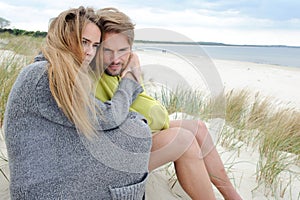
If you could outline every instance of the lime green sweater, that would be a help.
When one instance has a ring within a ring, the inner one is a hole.
[[[145,117],[152,132],[157,132],[157,131],[169,128],[169,118],[168,113],[165,107],[161,103],[145,93],[145,92],[140,93],[130,107],[130,111],[137,112],[141,114]],[[111,76],[104,74],[97,83],[95,96],[99,99],[104,102],[110,100],[117,89],[119,82],[121,78],[118,76]]]

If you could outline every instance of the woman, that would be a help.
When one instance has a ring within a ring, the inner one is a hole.
[[[92,60],[98,65],[101,57],[97,52],[101,40],[101,32],[99,20],[93,9],[80,7],[76,9],[68,9],[52,20],[48,31],[46,43],[42,50],[42,54],[35,58],[35,62],[24,68],[17,79],[11,91],[6,110],[4,124],[5,136],[9,159],[10,175],[11,179],[10,184],[11,199],[142,199],[144,195],[145,181],[148,174],[149,154],[151,146],[151,132],[141,115],[128,111],[131,104],[138,94],[142,92],[142,88],[135,80],[131,72],[133,64],[129,63],[126,70],[122,74],[123,78],[113,98],[109,101],[104,103],[94,98],[92,82],[99,72],[92,71],[90,65]],[[128,132],[135,129],[135,133]]]

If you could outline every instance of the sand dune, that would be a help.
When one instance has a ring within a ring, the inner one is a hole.
[[[244,62],[221,60],[212,60],[205,58],[196,59],[192,57],[188,59],[159,52],[138,52],[145,75],[145,82],[155,82],[161,84],[166,84],[170,89],[180,82],[190,88],[202,88],[207,90],[212,93],[217,93],[224,89],[228,91],[232,89],[250,89],[253,93],[258,92],[262,95],[267,96],[271,96],[280,101],[285,105],[292,106],[300,109],[300,94],[299,90],[300,82],[300,69],[294,68]],[[281,174],[281,180],[282,190],[276,192],[276,196],[272,196],[261,186],[257,188],[256,175],[256,167],[259,155],[256,149],[248,148],[240,142],[240,146],[239,151],[233,150],[228,150],[218,145],[217,148],[228,172],[230,178],[244,199],[255,199],[259,200],[270,199],[299,199],[300,193],[300,186],[299,177],[293,177],[293,183],[289,184],[288,174]],[[172,165],[166,165],[151,172],[146,189],[146,199],[156,200],[189,199],[180,186],[172,177],[174,173],[174,169]],[[8,199],[8,183],[0,173],[0,199]],[[200,66],[206,65],[207,68],[199,71],[192,63],[202,62]],[[300,174],[300,170],[299,166],[292,166],[293,170]],[[2,140],[0,144],[1,151],[5,153],[5,147]],[[0,162],[0,167],[8,172],[7,166]],[[215,190],[217,199],[222,199],[221,195]],[[213,129],[213,125],[207,122],[208,128]],[[279,196],[285,188],[284,197]]]
[[[300,82],[300,69],[288,67],[237,61],[221,60],[212,60],[208,58],[198,58],[168,54],[161,52],[143,52],[137,52],[141,60],[142,68],[147,69],[145,76],[146,81],[155,82],[159,85],[164,84],[168,85],[170,89],[175,88],[178,83],[185,83],[189,88],[206,90],[212,94],[217,93],[224,89],[225,91],[246,89],[253,93],[253,97],[258,92],[260,96],[272,98],[278,105],[290,107],[300,110],[300,94],[299,90]],[[273,197],[270,191],[261,185],[259,187],[256,178],[256,169],[259,158],[259,154],[257,149],[249,148],[240,141],[238,150],[229,150],[222,148],[219,144],[217,147],[225,166],[232,181],[243,198],[247,200],[252,199],[262,200],[266,199],[299,199],[300,193],[300,185],[299,176],[290,178],[288,173],[280,173],[280,188]],[[151,173],[147,188],[147,193],[148,199],[189,199],[183,191],[178,182],[173,189],[169,189],[172,182],[170,171],[174,170],[171,166],[166,169],[160,168]],[[300,174],[300,167],[292,165],[291,168],[296,174]],[[219,193],[215,188],[216,199],[223,199]],[[214,125],[207,124],[212,130]],[[172,75],[176,77],[169,78],[167,77]]]

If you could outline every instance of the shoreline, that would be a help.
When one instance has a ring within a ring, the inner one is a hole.
[[[186,84],[193,84],[193,79],[202,79],[197,82],[204,90],[209,88],[207,83],[214,84],[214,81],[204,80],[203,79],[215,79],[215,81],[221,81],[225,93],[234,90],[248,90],[253,97],[258,93],[261,98],[273,98],[272,105],[277,108],[291,108],[300,111],[300,95],[298,87],[300,84],[300,68],[291,68],[283,66],[262,64],[228,60],[188,57],[188,60],[197,65],[205,70],[200,69],[201,73],[194,71],[189,62],[186,62],[183,57],[161,52],[139,51],[138,54],[141,60],[142,69],[152,68],[151,75],[145,78],[153,80],[167,79],[167,83],[173,84],[177,82],[182,78],[184,79]],[[220,146],[220,143],[216,146],[219,153],[230,178],[238,191],[244,199],[261,199],[266,200],[272,198],[270,194],[271,189],[259,184],[256,179],[257,167],[260,156],[258,149],[250,147],[240,141],[238,144],[238,149],[227,149]],[[190,200],[179,185],[175,184],[174,188],[168,190],[167,184],[172,185],[170,182],[171,177],[169,172],[159,170],[155,170],[148,182],[147,188],[149,199],[165,199],[171,195],[172,199],[181,199]],[[276,192],[274,199],[297,199],[299,196],[300,183],[296,175],[292,180],[286,171],[280,174],[280,183],[283,188]],[[223,199],[217,190],[214,188],[215,194],[217,199]],[[292,165],[293,171],[299,171],[300,169],[298,165]],[[211,73],[210,75],[208,68],[214,68],[218,74]],[[183,198],[178,198],[179,194]],[[206,77],[204,73],[209,74]],[[283,192],[284,197],[281,196]],[[146,71],[146,74],[150,71]]]
[[[170,53],[176,53],[187,57],[200,56],[204,56],[214,60],[225,60],[245,62],[249,62],[259,64],[273,65],[291,67],[300,68],[300,60],[299,58],[300,48],[294,48],[274,46],[263,46],[259,47],[255,46],[229,46],[207,45],[195,45],[173,44],[169,44],[151,43],[149,44],[137,44],[133,47],[137,50],[152,49],[158,51],[162,51]]]
[[[222,78],[224,85],[225,89],[248,89],[254,93],[258,93],[264,97],[269,97],[274,99],[274,101],[281,105],[285,105],[300,110],[300,94],[298,86],[300,85],[300,68],[294,68],[282,66],[265,64],[260,64],[248,62],[235,61],[223,60],[213,60]]]
[[[186,60],[182,57],[159,52],[138,51],[137,53],[141,60],[142,68],[150,70],[151,74],[146,78],[159,78],[168,81],[173,84],[177,83],[181,80],[191,88],[196,84],[207,90],[209,84],[214,84],[216,81],[220,81],[221,85],[225,91],[244,89],[248,89],[252,91],[254,96],[258,91],[262,95],[271,96],[281,101],[283,105],[287,105],[294,106],[300,110],[300,94],[297,87],[300,85],[300,69],[289,69],[289,67],[262,64],[247,62],[215,59],[213,60],[202,58],[196,59],[195,63],[202,67],[208,66],[215,69],[215,71],[208,68],[200,73],[188,62],[195,58],[191,57]],[[259,155],[256,149],[248,147],[241,143],[239,150],[231,150],[223,148],[217,144],[217,149],[222,159],[230,177],[240,194],[246,199],[261,199],[266,200],[272,198],[271,196],[265,196],[267,189],[262,187],[257,187],[257,183],[255,177],[257,162]],[[177,182],[171,190],[170,189],[173,182],[169,182],[171,171],[166,171],[163,167],[151,172],[146,188],[146,199],[185,199],[189,200]],[[287,179],[290,177],[281,176],[283,177],[280,183],[284,187],[283,191],[287,190],[284,197],[291,199],[299,197],[300,187],[300,183],[298,178],[292,179]],[[1,176],[0,183],[0,196],[8,200],[8,191],[9,183]],[[0,134],[0,150],[6,149],[4,145]],[[214,189],[217,199],[223,199],[215,188]],[[300,171],[299,166],[292,166],[295,171]],[[220,85],[215,88],[213,86],[209,89],[219,89]],[[7,164],[3,169],[8,172]],[[212,83],[204,79],[212,79]],[[173,170],[172,167],[167,170]],[[207,76],[203,75],[207,72]],[[293,181],[291,185],[289,181]],[[277,199],[281,199],[278,195]]]
[[[222,86],[226,93],[231,90],[249,90],[254,96],[257,92],[263,97],[269,97],[280,104],[300,110],[300,93],[298,87],[300,84],[300,68],[275,65],[254,63],[250,62],[216,59],[212,59],[203,57],[187,56],[186,57],[155,51],[137,51],[141,61],[141,65],[143,70],[145,69],[146,80],[158,81],[161,84],[161,79],[165,80],[166,84],[172,85],[182,79],[183,83],[193,88],[195,88],[193,84],[197,84],[200,89],[204,89],[217,90],[216,92],[220,92]],[[195,71],[193,64],[201,70]],[[218,83],[218,88],[211,85]]]

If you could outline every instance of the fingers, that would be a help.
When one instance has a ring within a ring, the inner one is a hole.
[[[141,72],[140,64],[138,56],[136,53],[131,52],[130,56],[129,57],[127,65],[123,72],[122,71],[121,77],[125,77],[125,76],[129,71],[132,75],[130,76],[134,76],[136,81],[139,82],[140,82]]]
[[[128,64],[130,68],[136,68],[138,67],[139,69],[140,65],[139,58],[137,54],[133,52],[132,51],[129,58],[129,62]]]

